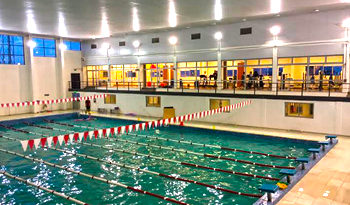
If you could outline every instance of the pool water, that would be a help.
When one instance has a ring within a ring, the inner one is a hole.
[[[24,154],[59,165],[64,165],[79,171],[117,181],[121,183],[191,204],[215,204],[230,205],[235,204],[250,205],[257,201],[257,198],[235,195],[198,185],[169,179],[116,166],[48,149],[40,149],[33,151],[28,150]],[[123,188],[108,184],[55,168],[1,152],[0,163],[2,170],[49,188],[90,204],[172,204],[157,198],[129,191]],[[60,147],[62,149],[92,156],[161,173],[193,180],[244,193],[259,194],[258,188],[265,183],[273,184],[278,182],[262,179],[246,177],[200,169],[154,159],[115,152],[105,149],[83,145],[78,143]],[[139,132],[139,134],[214,145],[285,156],[302,157],[308,157],[307,149],[315,146],[318,143],[307,141],[291,140],[238,133],[174,126]],[[216,159],[206,158],[200,156],[126,143],[109,140],[105,138],[86,142],[100,145],[157,156],[180,161],[245,173],[282,178],[278,173],[280,169],[276,169]],[[69,201],[11,179],[0,174],[0,204],[70,204]],[[216,155],[274,165],[289,166],[298,166],[293,160],[281,159],[258,155],[228,151],[206,147],[194,146],[168,141],[149,139],[131,135],[124,135],[117,138],[138,142],[146,142],[150,144],[183,149],[196,152]],[[74,121],[78,116],[72,117],[65,116],[55,120],[57,122],[87,126],[98,128],[107,128],[138,123],[131,121],[103,118],[88,122],[78,122]],[[52,136],[68,134],[62,131],[54,131],[25,125],[17,122],[13,127]],[[22,140],[40,138],[40,136],[30,135],[0,128],[0,134]],[[19,142],[8,141],[0,138],[0,148],[9,150],[23,154],[23,150]],[[86,131],[84,128],[72,127],[43,122],[41,119],[34,124],[41,125],[79,132]]]

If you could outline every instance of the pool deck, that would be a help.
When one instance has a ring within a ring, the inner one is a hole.
[[[296,184],[278,204],[279,205],[350,205],[350,137],[342,136],[338,136],[339,142],[305,177]],[[215,129],[220,130],[239,132],[283,137],[290,138],[310,140],[321,141],[325,140],[324,134],[291,131],[251,127],[222,124],[215,123]],[[74,112],[72,111],[57,111],[52,113],[28,114],[8,116],[1,116],[0,121],[7,120],[61,114]],[[119,119],[138,120],[147,121],[157,119],[152,117],[130,116],[124,116],[109,114],[93,114],[97,116],[105,116]],[[193,122],[186,122],[184,126],[213,129],[213,124],[206,122]]]

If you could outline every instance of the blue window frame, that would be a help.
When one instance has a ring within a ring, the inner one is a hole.
[[[0,64],[19,64],[23,65],[25,64],[24,51],[24,46],[23,37],[21,36],[1,35],[0,36]]]
[[[64,41],[64,45],[68,46],[67,47],[67,50],[76,51],[81,51],[81,44],[80,42],[68,41]]]
[[[36,47],[33,50],[34,56],[37,57],[56,57],[56,43],[54,39],[53,39],[34,38],[32,40],[36,43]]]

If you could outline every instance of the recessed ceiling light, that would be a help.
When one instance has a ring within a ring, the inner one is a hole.
[[[188,26],[187,25],[186,29],[190,29],[192,27]]]
[[[213,24],[212,22],[212,25],[216,25],[215,21]]]
[[[317,9],[314,9],[314,12],[319,12],[321,10]]]
[[[276,17],[276,18],[281,16],[282,15],[278,14],[274,16]]]
[[[247,19],[242,19],[243,22],[247,21]]]

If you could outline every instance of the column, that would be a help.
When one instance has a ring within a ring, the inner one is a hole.
[[[345,45],[344,43],[344,73],[345,75],[343,76],[346,84],[343,87],[343,92],[348,93],[350,92],[350,84],[349,86],[350,80],[350,57],[349,59],[350,53],[350,46],[348,41]]]
[[[223,83],[222,78],[222,57],[220,47],[219,48],[217,55],[218,66],[217,77],[217,85],[218,83],[217,87],[218,89],[222,89],[223,88],[222,81]],[[219,43],[220,45],[220,42]]]
[[[138,87],[142,88],[140,87],[142,87],[140,79],[141,79],[141,70],[140,61],[140,57],[138,54],[137,58],[137,62],[138,76]]]
[[[173,56],[174,70],[174,87],[175,89],[178,88],[177,83],[177,62],[176,51],[176,47],[174,44],[174,52]]]
[[[108,73],[108,78],[107,87],[110,86],[111,88],[111,82],[112,84],[111,79],[111,68],[110,64],[109,51],[110,48],[107,48],[107,59]],[[124,71],[123,72],[124,74]]]
[[[272,80],[272,91],[276,91],[278,89],[277,85],[278,79],[278,48],[279,47],[275,46],[273,48],[273,63],[272,67],[273,65]]]
[[[64,43],[62,38],[61,37],[58,41],[57,51],[58,51],[57,59],[58,61],[56,70],[57,78],[56,76],[57,82],[57,98],[62,98],[60,99],[67,98],[67,92],[68,88],[65,86],[67,82],[65,82],[64,75],[64,71],[65,63],[64,59],[65,53],[65,49],[59,45],[63,45],[63,43]],[[67,103],[60,103],[62,104],[58,105],[61,109],[66,110],[67,108]]]

